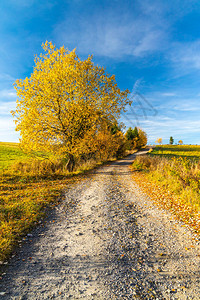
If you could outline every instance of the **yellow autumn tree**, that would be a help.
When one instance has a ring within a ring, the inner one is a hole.
[[[81,60],[76,54],[75,50],[69,51],[63,47],[56,49],[54,45],[49,41],[42,45],[44,53],[35,58],[35,66],[32,73],[29,78],[17,80],[14,84],[18,97],[16,110],[12,112],[16,123],[16,130],[20,132],[22,147],[26,150],[47,150],[69,158],[71,167],[73,168],[75,156],[92,151],[95,141],[104,119],[114,124],[119,119],[121,111],[125,110],[125,106],[130,102],[128,98],[129,90],[121,91],[117,85],[114,77],[106,73],[104,68],[94,65],[91,55],[86,60]]]
[[[141,148],[145,146],[146,146],[147,142],[147,135],[145,131],[140,128],[138,128],[138,138],[136,143],[136,147],[140,149]]]
[[[130,127],[127,131],[125,135],[126,141],[126,146],[127,150],[132,150],[136,148],[139,149],[145,146],[146,146],[147,142],[147,135],[145,131],[138,127],[136,127],[133,129]]]
[[[162,143],[162,138],[157,138],[157,140],[155,142],[161,145]]]
[[[98,159],[103,160],[107,160],[108,158],[115,157],[119,158],[123,156],[125,152],[125,138],[120,126],[117,125],[119,124],[109,124],[106,122],[103,123],[97,135],[94,147],[96,150],[96,155]]]

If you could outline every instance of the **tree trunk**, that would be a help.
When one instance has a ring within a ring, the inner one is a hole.
[[[73,172],[75,165],[75,160],[73,155],[71,154],[69,154],[69,159],[66,166],[68,171],[71,172]]]

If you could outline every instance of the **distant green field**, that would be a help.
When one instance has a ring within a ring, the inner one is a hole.
[[[25,153],[20,149],[19,144],[19,143],[0,142],[0,170],[5,169],[6,169],[15,162],[21,160],[29,160],[32,158],[36,158],[40,159],[43,158],[47,158],[48,156],[45,152],[45,154],[41,152],[33,152],[29,154]]]
[[[200,159],[200,146],[198,145],[162,145],[160,146],[156,146],[151,153],[151,155],[157,155],[170,157],[171,156],[177,156],[182,157],[195,158]]]

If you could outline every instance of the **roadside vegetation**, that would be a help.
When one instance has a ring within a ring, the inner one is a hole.
[[[89,170],[101,163],[92,159],[89,161],[80,163],[78,167],[72,172],[68,172],[65,160],[56,158],[47,153],[42,154],[37,152],[27,154],[22,151],[17,143],[0,143],[0,151],[1,155],[0,168],[0,250],[0,261],[6,259],[11,253],[18,240],[40,221],[44,217],[46,209],[54,206],[58,204],[62,196],[63,190],[67,189],[68,185],[84,179],[84,176],[75,176],[82,175]]]
[[[139,134],[132,136],[132,140],[127,138],[126,134],[122,134],[123,140],[123,147],[121,147],[121,152],[117,151],[114,154],[113,150],[108,152],[103,152],[103,150],[93,153],[86,158],[82,156],[77,159],[73,172],[69,172],[67,167],[68,159],[61,157],[59,158],[54,155],[47,152],[39,152],[37,151],[26,153],[20,148],[20,144],[16,143],[0,143],[0,210],[0,261],[6,259],[12,252],[16,244],[32,227],[37,225],[44,216],[47,208],[53,207],[58,204],[62,196],[63,191],[66,190],[69,184],[84,180],[84,173],[108,161],[127,155],[136,151],[136,147],[140,148],[146,145],[147,139],[143,139],[146,135],[144,131],[138,129],[142,139],[141,141]],[[112,146],[112,143],[108,144],[103,138],[99,146],[104,145],[104,150]],[[135,146],[130,148],[131,143]]]
[[[137,157],[132,166],[134,178],[144,191],[148,193],[153,200],[161,207],[171,210],[177,217],[177,218],[193,227],[196,232],[200,233],[200,146],[188,145],[164,145],[155,147],[148,155]]]

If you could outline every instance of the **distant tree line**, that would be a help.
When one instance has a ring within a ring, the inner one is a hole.
[[[162,138],[156,138],[158,139],[154,142],[157,143],[158,143],[160,146],[163,142]],[[170,146],[171,145],[175,144],[174,143],[174,139],[171,135],[169,141]],[[178,142],[179,145],[182,145],[183,143],[182,139],[181,141],[180,139]]]

